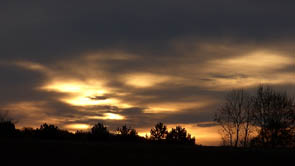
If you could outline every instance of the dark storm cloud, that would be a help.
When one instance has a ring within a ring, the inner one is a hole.
[[[295,57],[294,55],[294,60],[293,58],[289,60],[292,61],[293,60],[294,62],[294,64],[291,64],[287,66],[285,66],[277,70],[280,72],[294,74],[295,76]]]
[[[175,0],[153,1],[148,0],[137,1],[133,0],[121,1],[82,1],[74,0],[70,2],[66,1],[44,1],[40,2],[26,1],[11,1],[1,2],[1,59],[6,58],[15,58],[37,60],[50,60],[59,59],[65,56],[79,55],[79,53],[98,49],[120,48],[132,52],[150,52],[149,56],[161,53],[161,55],[172,55],[169,51],[165,53],[171,47],[167,41],[174,39],[185,37],[201,40],[205,39],[213,41],[222,38],[229,38],[238,42],[246,40],[257,41],[279,40],[283,38],[294,38],[294,31],[295,23],[291,20],[294,16],[293,6],[295,5],[293,1],[286,1],[278,3],[277,1],[255,1],[243,0],[239,1],[227,0],[212,0],[184,1],[180,2]]]
[[[200,123],[196,125],[199,127],[213,127],[219,125],[217,123],[207,122],[203,123]]]
[[[189,109],[178,112],[167,114],[164,120],[166,122],[164,123],[175,124],[187,124],[204,122],[213,121],[214,115],[214,113],[218,105],[210,105],[212,106],[205,107],[201,109],[197,109],[193,108],[194,109]]]
[[[54,96],[54,93],[49,94],[47,93],[43,93],[36,90],[35,91],[35,87],[37,87],[41,85],[46,79],[41,73],[37,72],[33,72],[26,70],[22,68],[16,68],[15,66],[5,65],[0,66],[0,70],[1,84],[0,89],[1,93],[0,98],[0,103],[13,102],[28,100],[28,101],[37,100],[41,98],[47,98],[51,96]]]
[[[60,123],[61,126],[73,123],[77,123],[90,124],[92,125],[98,122],[100,122],[106,124],[112,130],[116,130],[118,126],[119,127],[126,124],[135,128],[147,128],[159,121],[165,117],[165,115],[157,114],[148,114],[143,112],[145,108],[135,107],[124,109],[118,107],[105,105],[106,106],[92,106],[81,108],[83,110],[78,113],[73,113],[74,117],[70,119],[68,119],[69,121],[64,120],[64,121]],[[91,118],[91,117],[96,116],[104,117],[103,116],[104,113],[115,113],[123,116],[127,119],[122,120],[102,119]],[[62,116],[66,117],[67,116],[61,115]]]
[[[244,74],[234,74],[228,75],[230,74],[211,74],[211,77],[216,78],[232,79],[237,78],[247,78],[248,76]]]
[[[162,86],[160,85],[156,87],[158,88],[146,90],[145,89],[141,90],[135,90],[129,95],[122,97],[122,100],[131,101],[132,101],[132,99],[136,99],[137,100],[133,100],[138,104],[154,103],[171,102],[192,102],[205,101],[213,96],[217,99],[223,97],[224,92],[221,92],[211,91],[201,87],[195,86],[184,86],[186,85],[181,86],[173,85],[174,84],[167,86],[168,85]]]

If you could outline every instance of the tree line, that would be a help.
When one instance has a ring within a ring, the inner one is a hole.
[[[0,138],[28,139],[57,140],[67,140],[90,141],[112,141],[135,142],[142,142],[159,143],[178,144],[182,144],[195,145],[195,138],[190,135],[184,127],[177,126],[168,131],[167,126],[160,122],[155,125],[150,131],[150,137],[143,137],[139,136],[137,131],[133,128],[126,125],[117,128],[116,132],[109,131],[107,127],[102,123],[98,123],[92,126],[92,128],[88,131],[79,131],[79,130],[74,133],[72,133],[66,130],[63,130],[52,124],[43,123],[40,127],[35,129],[31,128],[16,129],[14,123],[10,120],[6,120],[0,119]]]
[[[295,148],[295,100],[285,92],[277,91],[268,86],[262,85],[257,88],[253,95],[242,89],[233,90],[226,95],[225,101],[217,110],[215,114],[214,119],[220,127],[220,133],[222,137],[222,145],[226,146],[235,147],[286,148]],[[35,129],[31,128],[16,129],[13,121],[0,116],[0,138],[19,138],[42,139],[67,140],[100,141],[119,141],[162,143],[181,144],[186,144],[195,145],[195,138],[190,135],[184,127],[177,126],[168,131],[167,126],[160,122],[155,125],[150,131],[150,136],[140,137],[135,129],[126,125],[119,127],[115,131],[111,131],[102,123],[97,123],[88,131],[77,131],[73,133],[63,130],[52,124],[43,123],[40,127]]]
[[[226,146],[237,147],[251,147],[274,148],[291,148],[295,147],[295,102],[293,97],[289,96],[284,92],[277,91],[268,86],[260,85],[257,89],[254,95],[250,95],[250,93],[242,89],[234,90],[228,93],[225,99],[225,103],[218,108],[215,115],[215,120],[221,128],[220,133],[222,137],[222,144]]]

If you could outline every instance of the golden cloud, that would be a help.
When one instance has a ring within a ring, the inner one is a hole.
[[[88,119],[96,119],[111,120],[122,120],[126,119],[125,117],[119,114],[111,113],[104,113],[103,116],[87,116]]]
[[[277,70],[293,64],[289,56],[284,55],[276,52],[272,52],[263,50],[258,50],[241,56],[233,57],[222,59],[216,59],[212,60],[207,63],[207,67],[203,74],[204,75],[209,75],[212,73],[223,75],[237,75],[237,77],[218,77],[210,78],[214,81],[210,84],[204,85],[204,87],[212,88],[216,90],[220,90],[236,88],[242,88],[254,86],[264,83],[269,84],[295,83],[291,74],[284,74],[277,72]],[[243,77],[239,77],[240,74]]]
[[[130,74],[127,74],[122,77],[122,80],[128,85],[138,88],[148,88],[164,82],[166,82],[172,79],[172,78],[166,75],[160,75],[148,73],[134,73]]]

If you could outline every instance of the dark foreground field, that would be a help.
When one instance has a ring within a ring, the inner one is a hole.
[[[86,165],[165,165],[213,165],[264,165],[294,165],[295,158],[295,154],[294,150],[256,150],[252,149],[242,150],[217,147],[194,146],[176,145],[146,144],[142,143],[110,142],[73,142],[34,140],[0,140],[1,148],[1,161],[12,165],[18,163],[18,164],[57,165],[69,165],[73,164]]]

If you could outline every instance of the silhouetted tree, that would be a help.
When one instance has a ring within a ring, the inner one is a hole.
[[[157,123],[154,128],[153,127],[150,131],[151,135],[151,139],[154,140],[158,141],[161,140],[165,139],[168,133],[167,128],[164,124],[160,122],[161,123]]]
[[[75,139],[80,140],[87,140],[91,134],[89,131],[87,131],[77,130],[75,133]]]
[[[17,130],[16,130],[14,122],[11,121],[13,120],[8,119],[8,111],[2,110],[1,109],[0,118],[0,137],[12,137],[16,135]]]
[[[186,129],[181,127],[182,126],[176,126],[176,129],[172,128],[172,130],[168,133],[166,138],[167,142],[171,143],[184,144],[195,144],[195,138],[193,137],[191,137],[191,135],[187,133]]]
[[[15,136],[16,132],[15,126],[14,123],[13,123],[10,121],[4,121],[0,122],[0,137],[11,137]]]
[[[60,135],[58,134],[60,133],[58,127],[52,124],[49,124],[49,125],[46,123],[45,123],[41,125],[39,129],[36,130],[38,131],[36,131],[39,137],[43,139],[55,139],[59,138]]]
[[[32,128],[26,127],[22,129],[21,132],[23,136],[24,137],[31,138],[36,137],[36,130],[35,130]]]
[[[94,125],[91,129],[91,137],[92,139],[103,140],[107,140],[109,138],[110,134],[106,126],[102,123],[98,123]]]
[[[245,93],[243,89],[234,90],[227,94],[225,103],[219,107],[215,115],[215,120],[222,128],[220,132],[223,141],[223,145],[230,146],[239,147],[237,146],[242,146],[246,147],[248,144],[250,135],[253,129],[251,125],[251,119],[252,121],[251,112],[251,99],[249,95]]]
[[[285,93],[275,91],[269,87],[264,86],[260,86],[257,90],[256,96],[253,99],[253,115],[254,123],[257,127],[258,125],[259,135],[253,140],[252,144],[259,145],[265,147],[287,147],[292,145],[292,143],[294,147],[295,117],[295,108],[294,99],[290,97]]]
[[[117,129],[117,132],[122,136],[124,136],[133,137],[138,135],[136,130],[130,127],[127,127],[127,125],[123,125],[122,127]]]
[[[286,147],[295,146],[295,109],[294,98],[289,97],[286,93],[278,92],[269,87],[261,85],[257,90],[255,95],[250,97],[243,92],[243,90],[236,90],[228,94],[225,104],[219,108],[215,116],[215,120],[222,128],[223,140],[226,145],[235,146],[244,145],[245,147],[248,143],[250,134],[255,130],[257,131],[257,135],[251,141],[251,146],[272,147]]]

